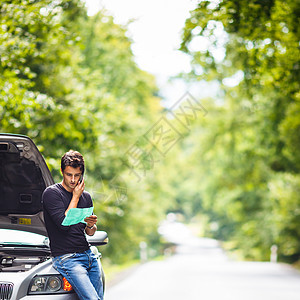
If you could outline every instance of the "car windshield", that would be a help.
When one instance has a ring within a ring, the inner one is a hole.
[[[4,229],[0,229],[0,244],[3,245],[11,245],[9,244],[24,246],[22,245],[31,246],[48,246],[48,238],[42,235],[37,234],[18,230]]]

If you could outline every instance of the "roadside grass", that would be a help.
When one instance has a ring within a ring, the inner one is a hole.
[[[121,264],[112,264],[109,260],[103,259],[101,260],[103,269],[105,274],[106,282],[108,282],[112,281],[121,273],[139,265],[140,264],[140,260],[137,259],[129,261],[125,263]]]
[[[299,271],[300,271],[300,260],[299,260],[292,265],[292,266]]]
[[[233,241],[222,241],[221,244],[221,246],[226,253],[230,260],[239,261],[244,261],[246,260],[244,256],[243,255],[242,251],[236,247],[236,243]]]
[[[104,272],[107,285],[109,286],[113,285],[118,282],[125,278],[128,274],[132,272],[142,264],[144,263],[139,259],[134,259],[122,264],[112,264],[109,260],[103,259],[101,261]],[[152,258],[150,258],[145,263],[149,261],[161,261],[165,259],[165,255],[160,255]]]

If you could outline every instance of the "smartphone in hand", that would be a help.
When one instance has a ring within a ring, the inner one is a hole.
[[[79,183],[81,183],[83,179],[83,175],[81,174],[79,181]]]

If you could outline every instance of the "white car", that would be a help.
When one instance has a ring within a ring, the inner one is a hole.
[[[25,136],[9,134],[0,134],[0,300],[30,300],[49,299],[74,300],[78,298],[72,287],[63,276],[58,273],[52,266],[52,261],[47,234],[44,222],[42,207],[42,194],[45,188],[54,183],[52,176],[42,156],[31,139]],[[102,279],[104,285],[104,276],[100,259],[101,255],[95,246],[107,244],[108,240],[107,233],[103,231],[97,231],[93,237],[87,236],[92,251],[97,255],[102,273]]]

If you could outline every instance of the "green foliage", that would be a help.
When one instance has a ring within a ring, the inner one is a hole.
[[[281,259],[292,261],[299,259],[300,251],[299,186],[300,159],[299,34],[300,1],[288,0],[284,2],[276,0],[260,1],[201,1],[186,22],[182,38],[181,49],[192,57],[192,71],[184,76],[192,80],[218,81],[220,92],[218,98],[200,100],[209,113],[189,123],[189,130],[182,134],[183,139],[177,143],[167,155],[161,155],[145,137],[161,116],[154,78],[136,66],[131,49],[131,40],[126,36],[127,27],[115,24],[113,18],[102,11],[92,17],[87,16],[84,4],[81,0],[58,1],[42,0],[4,0],[0,5],[0,131],[27,134],[38,144],[56,180],[60,180],[59,161],[62,154],[71,148],[81,151],[86,158],[87,170],[85,175],[87,190],[92,193],[100,229],[108,230],[110,242],[104,253],[115,263],[139,256],[139,242],[144,241],[155,247],[159,243],[156,227],[166,211],[180,211],[190,218],[200,214],[207,233],[222,240],[228,240],[249,259],[268,259],[271,245],[278,245]],[[138,160],[145,176],[139,180],[130,168],[130,162],[142,149],[142,154]],[[170,121],[176,127],[176,120]]]
[[[245,2],[232,0],[230,1],[201,1],[186,22],[182,39],[181,50],[191,55],[193,68],[188,77],[194,80],[218,80],[220,88],[220,99],[207,102],[208,115],[191,130],[189,140],[194,146],[194,152],[185,164],[187,178],[195,184],[198,197],[189,196],[190,207],[196,207],[196,201],[200,202],[198,212],[209,216],[212,224],[217,224],[211,233],[222,240],[234,240],[237,248],[242,249],[245,257],[252,259],[269,259],[271,244],[278,244],[281,259],[291,261],[299,259],[300,253],[299,181],[300,112],[299,101],[299,42],[300,32],[299,27],[300,5],[299,1],[249,1]],[[188,145],[183,144],[183,150]]]
[[[60,156],[69,149],[75,149],[83,153],[87,167],[85,177],[87,188],[93,195],[96,213],[99,217],[99,229],[107,230],[111,241],[105,253],[113,262],[119,262],[137,256],[140,241],[154,242],[157,224],[164,208],[155,212],[157,203],[151,197],[159,192],[159,184],[154,192],[142,189],[129,175],[129,169],[126,164],[128,149],[152,124],[160,110],[154,78],[136,66],[131,49],[131,41],[126,35],[126,27],[115,24],[113,18],[101,12],[92,17],[87,16],[84,2],[77,0],[60,1],[6,0],[0,3],[0,55],[1,59],[0,72],[0,132],[25,134],[32,138],[44,155],[56,181],[60,180]],[[126,189],[121,196],[116,193],[119,186]]]
[[[73,75],[70,66],[73,60],[72,53],[72,45],[76,43],[76,33],[70,31],[73,22],[62,22],[72,7],[77,7],[80,1],[56,2],[44,0],[46,1],[1,1],[1,70],[0,85],[2,93],[1,98],[1,131],[26,134],[35,139],[36,143],[43,145],[44,154],[51,157],[57,155],[62,145],[71,145],[70,140],[77,140],[83,143],[84,135],[77,128],[76,116],[79,111],[76,106],[70,112],[68,108],[72,106],[67,97],[72,87],[70,82]],[[78,10],[85,11],[83,7],[78,6]]]

